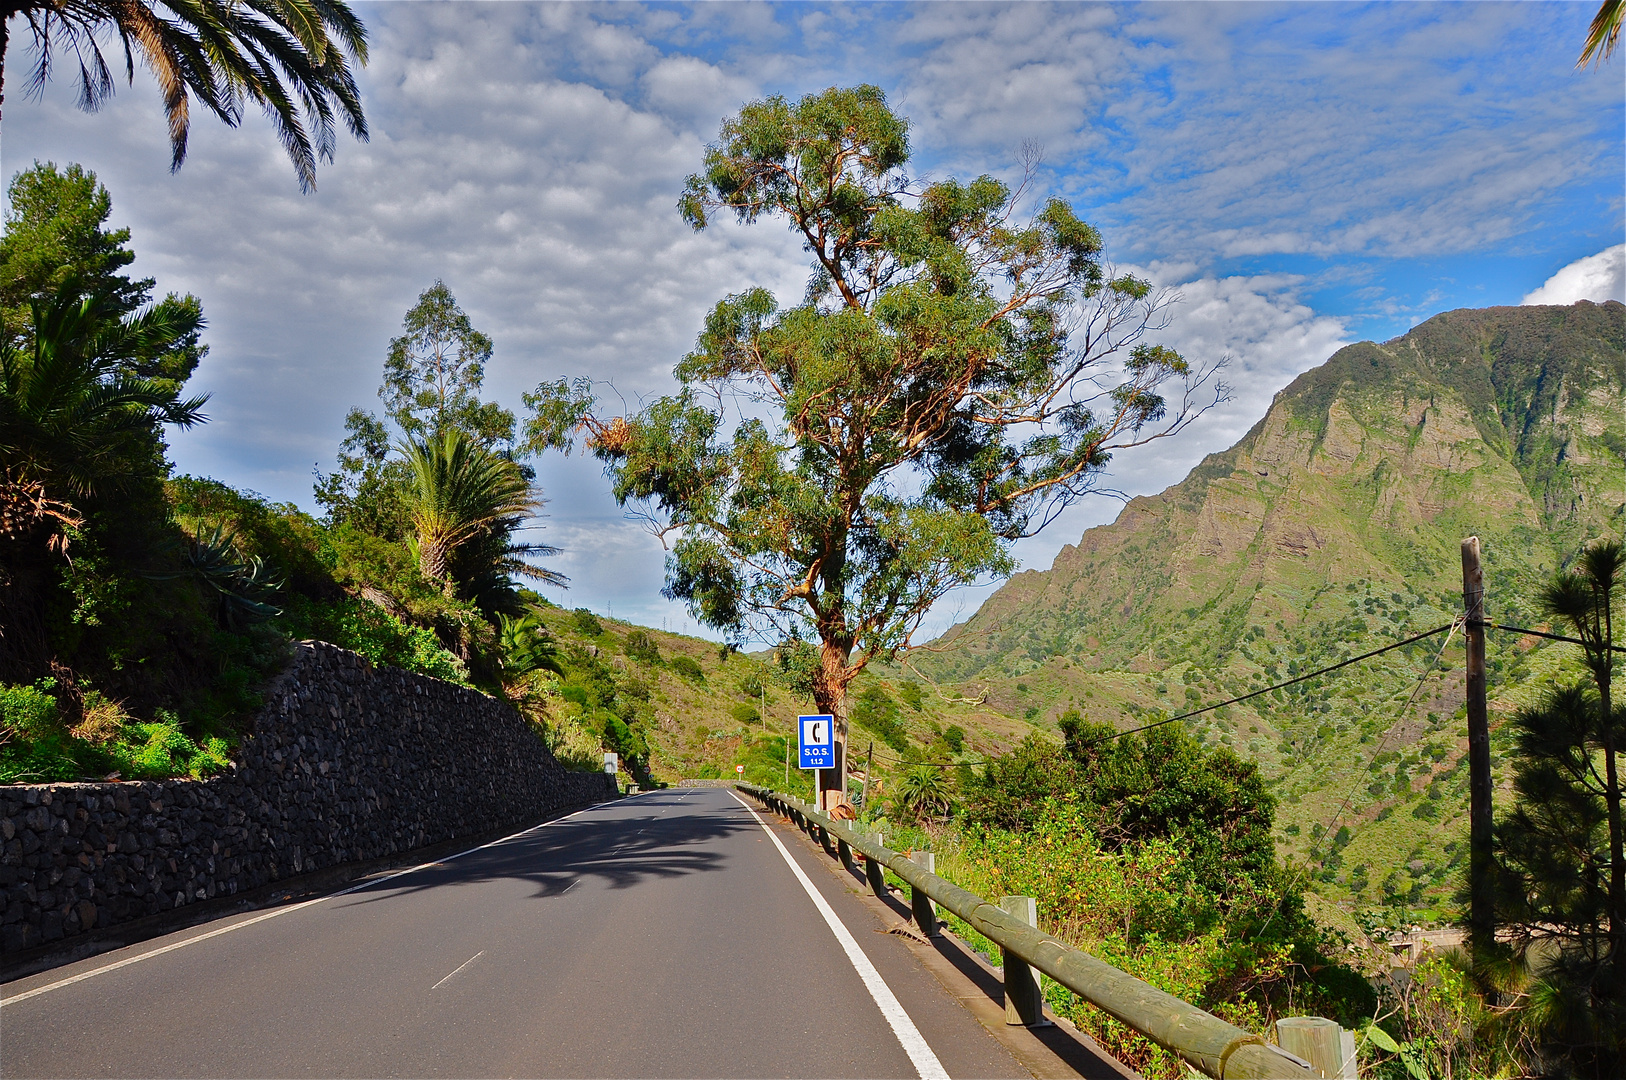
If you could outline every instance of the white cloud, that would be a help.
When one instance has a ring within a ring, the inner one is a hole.
[[[1297,294],[1304,280],[1291,275],[1211,277],[1180,281],[1190,265],[1156,264],[1145,268],[1123,267],[1176,290],[1183,299],[1175,306],[1173,324],[1155,340],[1173,347],[1195,364],[1231,357],[1221,377],[1231,388],[1228,400],[1213,408],[1178,436],[1119,453],[1101,483],[1130,497],[1156,493],[1178,482],[1208,454],[1229,449],[1265,414],[1274,395],[1297,375],[1318,365],[1352,340],[1342,320],[1315,313]],[[1038,536],[1019,542],[1015,552],[1023,569],[1047,569],[1063,545],[1075,543],[1086,529],[1115,520],[1123,503],[1104,495],[1076,503]],[[976,607],[996,586],[965,591],[933,613],[926,636],[942,631]]]
[[[1526,295],[1521,302],[1525,305],[1569,305],[1581,300],[1600,302],[1611,300],[1626,301],[1626,244],[1620,244],[1593,255],[1581,258],[1557,271],[1543,285]]]
[[[4,119],[7,173],[37,158],[90,166],[114,194],[114,226],[132,226],[137,272],[203,298],[212,350],[195,383],[213,394],[213,423],[173,440],[179,466],[310,506],[310,465],[331,460],[348,407],[373,404],[386,344],[420,290],[442,277],[496,346],[487,392],[510,406],[537,381],[582,373],[612,380],[632,397],[662,392],[710,305],[727,292],[762,283],[789,300],[802,294],[807,256],[780,223],[689,232],[673,204],[721,118],[752,96],[875,81],[912,120],[921,167],[937,176],[1009,170],[1026,140],[1046,145],[1039,194],[1063,193],[1106,232],[1109,250],[1146,264],[1158,280],[1180,283],[1187,300],[1165,340],[1196,358],[1231,352],[1234,397],[1184,436],[1114,461],[1111,484],[1138,493],[1173,484],[1206,452],[1231,445],[1295,373],[1320,362],[1347,337],[1345,322],[1310,308],[1304,279],[1254,270],[1284,252],[1335,260],[1342,253],[1479,252],[1514,237],[1523,257],[1574,241],[1567,221],[1619,213],[1619,202],[1588,193],[1551,212],[1563,192],[1619,177],[1619,87],[1546,64],[1572,45],[1546,6],[1110,5],[590,5],[362,3],[374,48],[362,81],[373,141],[341,140],[314,196],[300,196],[268,125],[251,115],[237,131],[199,115],[187,165],[172,177],[157,91],[144,72],[94,117],[73,110],[71,81],[54,83],[39,102],[15,94]],[[594,463],[547,459],[539,465],[552,516],[542,537],[568,549],[560,565],[576,582],[564,602],[659,613],[660,551],[619,516]],[[1021,551],[1029,566],[1117,509],[1105,500],[1078,509]],[[1312,268],[1322,289],[1340,267]]]

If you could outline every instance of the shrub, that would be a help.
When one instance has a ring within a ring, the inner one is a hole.
[[[640,663],[652,665],[660,662],[661,658],[656,644],[644,630],[633,630],[627,634],[623,644],[624,653],[631,659]]]
[[[691,657],[682,655],[672,658],[669,664],[670,668],[679,675],[694,682],[701,683],[705,682],[705,674],[699,663]]]
[[[755,706],[744,703],[737,703],[731,709],[731,717],[735,723],[747,726],[757,725],[761,720],[761,714]]]
[[[7,734],[24,739],[38,739],[46,737],[60,729],[61,723],[58,704],[55,697],[48,692],[55,687],[55,680],[45,679],[32,686],[0,686],[0,721],[4,724]]]
[[[432,631],[411,625],[366,600],[347,598],[332,603],[312,604],[295,604],[288,614],[290,628],[302,637],[316,638],[361,654],[372,664],[390,666],[465,686],[470,685],[467,667],[462,660],[445,648]]]
[[[965,731],[958,724],[952,724],[943,731],[943,739],[953,753],[957,754],[963,751],[966,735]]]
[[[898,687],[898,694],[903,703],[918,713],[923,707],[923,695],[921,685],[912,681],[905,681]]]
[[[85,774],[76,758],[74,742],[64,728],[57,700],[51,692],[56,685],[53,679],[44,679],[33,685],[0,686],[0,783],[72,781]]]
[[[603,625],[594,613],[585,608],[577,608],[572,613],[573,623],[577,631],[589,637],[598,637],[604,633]]]
[[[109,749],[123,776],[128,779],[159,779],[180,775],[201,779],[229,765],[229,748],[223,740],[216,738],[207,739],[201,747],[181,731],[179,723],[175,715],[161,709],[155,722],[129,724]]]
[[[900,755],[908,753],[910,745],[907,732],[900,720],[898,707],[879,683],[870,683],[860,694],[852,710],[851,719],[854,723],[872,732]]]
[[[1364,980],[1328,961],[1321,936],[1304,914],[1299,897],[1280,875],[1265,883],[1244,882],[1219,890],[1206,888],[1185,844],[1172,837],[1149,837],[1126,844],[1104,844],[1094,825],[1093,808],[1074,792],[1037,800],[1030,829],[1020,832],[997,829],[973,831],[939,857],[939,873],[981,896],[1028,895],[1037,899],[1040,926],[1049,933],[1247,1030],[1261,1030],[1278,1010],[1328,1015],[1347,1023],[1372,1013],[1375,1002]],[[1178,1077],[1185,1073],[1177,1058],[1052,983],[1047,992],[1051,1006],[1086,1030],[1115,1056],[1147,1077]]]

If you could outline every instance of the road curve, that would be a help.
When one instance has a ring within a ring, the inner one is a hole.
[[[920,1053],[913,1058],[766,828],[772,827],[925,1043],[950,1076],[1029,1076],[910,955],[792,832],[761,822],[727,789],[659,791],[596,807],[454,858],[303,905],[232,917],[0,987],[0,1073],[8,1077],[538,1076],[615,1077],[919,1076]]]

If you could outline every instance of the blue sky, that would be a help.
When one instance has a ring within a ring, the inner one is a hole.
[[[310,470],[330,467],[347,408],[373,405],[387,342],[419,292],[440,277],[497,345],[487,391],[517,411],[522,390],[565,374],[609,379],[630,399],[662,392],[709,306],[726,293],[760,283],[794,299],[805,281],[804,254],[777,224],[688,232],[673,204],[722,118],[753,97],[873,81],[910,120],[918,174],[1017,178],[1024,146],[1042,150],[1036,197],[1059,193],[1105,232],[1109,256],[1185,296],[1164,339],[1197,359],[1229,354],[1233,397],[1182,437],[1115,462],[1111,485],[1132,493],[1159,491],[1244,433],[1291,378],[1353,340],[1391,338],[1442,309],[1519,303],[1559,275],[1539,298],[1550,303],[1621,295],[1626,126],[1620,56],[1600,71],[1573,70],[1593,3],[1067,5],[889,4],[538,5],[422,2],[357,4],[372,36],[372,61],[361,79],[373,140],[341,141],[314,194],[302,197],[266,123],[252,116],[235,132],[200,115],[186,166],[171,176],[158,91],[143,71],[95,116],[76,111],[70,81],[29,100],[20,91],[26,41],[13,29],[2,155],[8,176],[36,160],[84,163],[111,189],[115,224],[131,226],[139,271],[203,299],[212,350],[195,383],[213,394],[211,424],[173,439],[176,465],[312,509]],[[682,630],[684,613],[660,598],[660,545],[615,507],[593,462],[549,457],[537,464],[551,507],[539,537],[566,549],[554,564],[575,582],[559,600]],[[1115,517],[1119,504],[1104,498],[1074,509],[1017,552],[1025,567],[1043,567],[1085,528]],[[976,607],[978,589],[942,605],[935,628]]]

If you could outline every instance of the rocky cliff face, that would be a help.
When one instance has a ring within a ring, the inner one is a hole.
[[[1133,500],[1113,524],[1090,530],[1046,571],[1018,574],[955,634],[961,647],[935,659],[935,675],[986,691],[1004,710],[1052,720],[1069,706],[1125,726],[1154,708],[1177,714],[1449,621],[1460,607],[1460,540],[1470,534],[1482,537],[1493,618],[1524,621],[1536,586],[1592,536],[1623,534],[1626,513],[1626,307],[1613,303],[1449,311],[1386,343],[1350,345],[1279,392],[1266,416],[1234,448],[1210,456],[1181,483],[1156,496]],[[1439,855],[1455,825],[1460,671],[1434,669],[1411,711],[1402,702],[1438,649],[1438,640],[1357,669],[1193,720],[1194,728],[1261,761],[1283,794],[1284,843],[1302,846],[1351,791],[1357,824],[1413,810]],[[1526,698],[1562,652],[1504,640],[1493,643],[1494,692],[1504,710]],[[1442,662],[1461,668],[1455,645]]]

